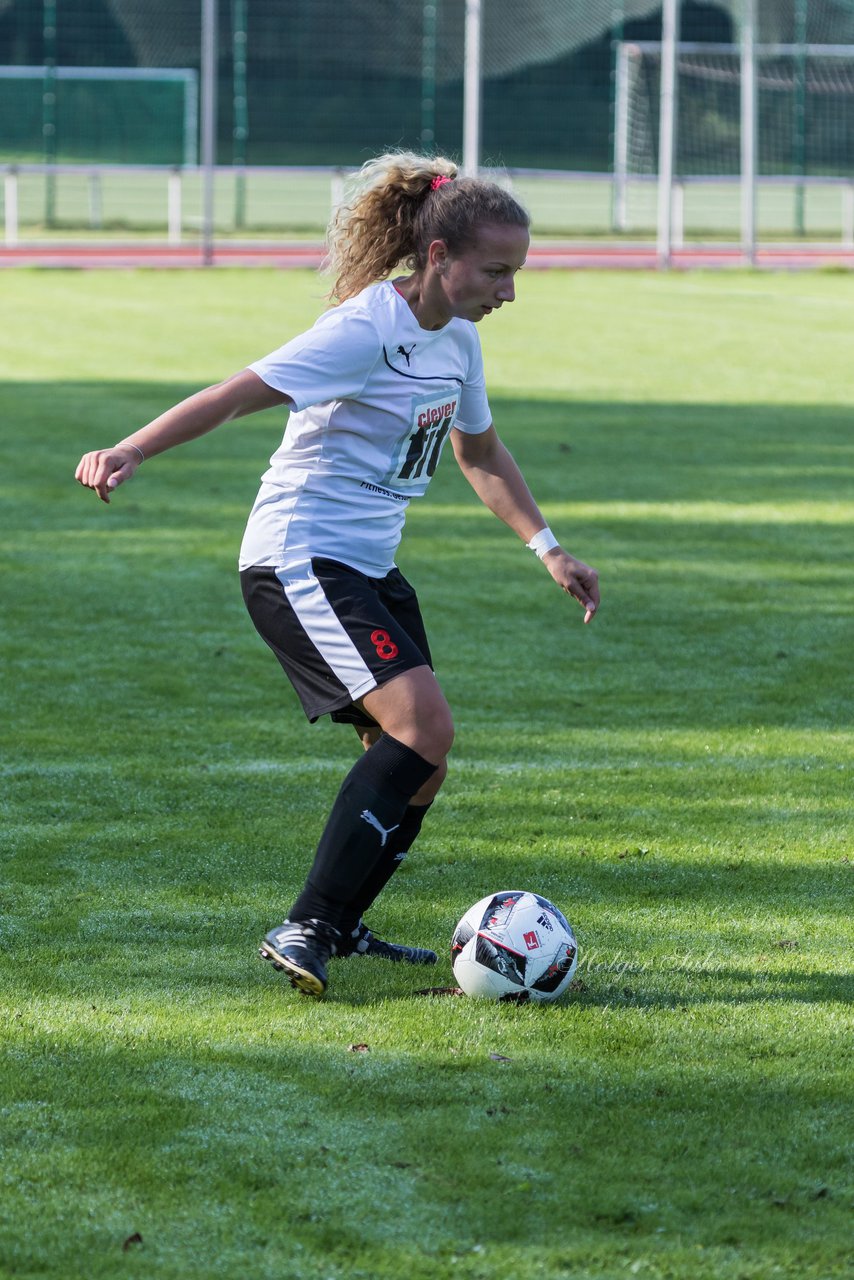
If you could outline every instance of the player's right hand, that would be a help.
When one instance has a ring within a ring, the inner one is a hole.
[[[600,603],[599,576],[596,570],[573,557],[559,546],[551,549],[543,557],[543,563],[559,586],[578,601],[585,610],[584,623],[590,623],[598,610]]]
[[[81,484],[94,490],[105,504],[110,502],[110,494],[116,487],[132,477],[142,461],[138,452],[130,447],[116,446],[111,449],[97,450],[84,455],[76,468],[75,477]]]

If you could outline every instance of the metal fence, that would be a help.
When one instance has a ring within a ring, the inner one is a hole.
[[[225,165],[354,165],[388,146],[429,147],[461,156],[465,122],[481,103],[483,157],[494,164],[599,171],[607,169],[612,59],[611,13],[624,9],[650,12],[649,36],[656,37],[655,3],[590,4],[588,14],[569,0],[427,0],[177,0],[0,0],[0,65],[43,71],[30,85],[0,86],[4,110],[0,111],[0,154],[18,162],[175,162],[175,112],[170,109],[140,137],[111,79],[71,92],[64,70],[89,68],[116,77],[122,70],[207,73],[217,102],[212,138],[216,162]],[[70,119],[75,112],[88,118],[89,140]],[[479,83],[465,105],[466,81]]]
[[[723,0],[702,6],[646,0],[467,0],[308,0],[0,0],[0,163],[6,244],[30,238],[140,236],[172,242],[320,235],[344,173],[385,148],[433,149],[510,181],[532,209],[536,233],[551,236],[660,236],[673,244],[690,237],[737,238],[744,235],[744,137],[754,127],[740,109],[746,97],[741,56],[736,73],[709,63],[707,81],[727,81],[727,91],[691,106],[675,64],[671,84],[663,57],[624,101],[642,147],[620,152],[620,68],[627,65],[626,50],[659,48],[675,17],[679,41],[708,50],[742,48],[747,30],[754,46],[787,44],[793,66],[791,104],[775,114],[778,160],[762,168],[763,144],[755,149],[751,222],[754,236],[850,239],[850,191],[854,146],[838,120],[854,65],[842,46],[854,43],[854,4],[844,0]],[[820,131],[810,119],[821,96],[810,89],[806,47],[831,43],[840,48],[832,106]],[[667,145],[665,99],[671,103],[674,146]]]
[[[126,242],[131,238],[180,246],[201,245],[205,225],[201,168],[119,165],[0,165],[3,244],[9,249],[59,238],[67,243]],[[248,248],[280,241],[319,244],[330,215],[339,200],[347,169],[319,167],[223,167],[214,170],[212,236],[217,240]],[[500,171],[491,176],[511,187],[531,213],[537,238],[589,240],[613,236],[617,215],[620,237],[632,241],[655,239],[657,223],[657,174],[619,174],[518,169]],[[807,237],[854,251],[854,178],[767,176],[756,179],[759,236],[772,242],[790,238],[799,218]],[[672,243],[676,249],[694,240],[739,240],[741,203],[739,175],[674,177]],[[54,227],[50,236],[43,228],[48,186],[52,186]]]

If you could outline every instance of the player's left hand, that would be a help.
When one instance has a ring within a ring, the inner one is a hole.
[[[544,555],[543,562],[554,580],[561,588],[576,599],[585,609],[584,623],[588,624],[595,615],[599,607],[600,601],[598,574],[595,569],[576,559],[560,547],[555,547]]]
[[[139,451],[127,446],[118,445],[111,449],[98,450],[85,454],[78,465],[74,477],[85,487],[92,488],[105,503],[110,503],[110,493],[119,485],[130,479],[141,463]]]

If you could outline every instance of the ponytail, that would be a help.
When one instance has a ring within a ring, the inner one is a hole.
[[[400,264],[411,270],[424,270],[431,241],[443,239],[452,253],[459,253],[474,243],[480,225],[531,225],[528,214],[510,194],[496,184],[485,180],[457,178],[457,165],[443,157],[429,157],[407,152],[386,153],[366,163],[351,182],[344,201],[332,217],[327,233],[327,256],[325,268],[335,279],[330,297],[342,302],[372,283],[384,279]]]

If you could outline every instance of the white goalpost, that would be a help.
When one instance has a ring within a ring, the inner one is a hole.
[[[742,0],[740,43],[682,42],[678,39],[679,0],[669,0],[663,12],[663,41],[620,42],[616,48],[613,165],[613,226],[618,232],[655,222],[659,262],[666,265],[682,242],[687,205],[699,230],[737,240],[748,263],[756,260],[759,192],[766,225],[790,226],[792,237],[805,235],[804,198],[806,193],[827,227],[828,209],[846,241],[851,238],[851,204],[854,197],[854,45],[762,44],[756,41],[755,0]]]

